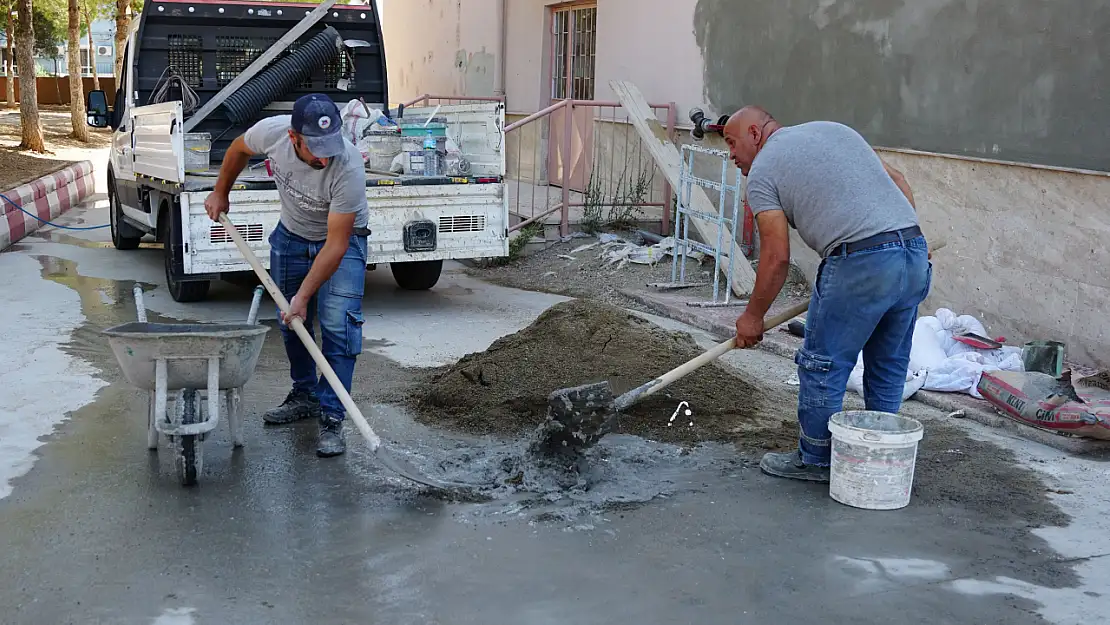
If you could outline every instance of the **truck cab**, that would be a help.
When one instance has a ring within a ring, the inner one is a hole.
[[[374,2],[367,5],[308,4],[207,0],[148,0],[127,41],[120,84],[112,96],[97,90],[88,95],[88,124],[113,129],[108,179],[112,241],[116,250],[133,251],[147,235],[162,243],[167,287],[176,302],[203,301],[212,281],[252,272],[227,232],[205,214],[204,201],[213,188],[224,153],[232,141],[265,116],[290,114],[295,99],[307,93],[325,93],[341,108],[362,105],[367,112],[380,111],[400,129],[434,118],[465,161],[465,171],[388,171],[367,167],[366,180],[370,235],[368,265],[389,264],[398,287],[415,291],[434,288],[445,260],[496,257],[508,255],[508,200],[504,180],[504,103],[495,102],[389,109],[386,55]],[[229,217],[268,270],[270,234],[280,219],[281,199],[262,155],[251,162],[232,188]],[[405,140],[395,162],[406,163],[412,142]],[[263,57],[255,72],[251,64]]]

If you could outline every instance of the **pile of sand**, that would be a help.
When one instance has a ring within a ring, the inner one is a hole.
[[[609,380],[616,395],[630,390],[702,353],[688,333],[671,333],[618,307],[585,300],[571,300],[549,308],[529,327],[494,342],[486,351],[465,356],[454,365],[438,372],[416,387],[409,400],[420,421],[475,433],[516,436],[531,431],[546,418],[548,395],[561,388]],[[731,441],[763,449],[788,449],[796,445],[797,427],[790,411],[772,403],[755,387],[718,363],[712,363],[622,413],[616,431],[668,442]],[[668,423],[681,401],[687,402],[693,414]]]

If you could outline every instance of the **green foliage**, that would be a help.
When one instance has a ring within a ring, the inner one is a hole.
[[[48,59],[63,58],[58,52],[58,47],[66,42],[68,35],[68,5],[67,0],[34,0],[32,7],[32,26],[34,33],[34,44],[33,49],[36,57]]]
[[[507,257],[500,257],[496,259],[495,264],[501,266],[509,264],[521,258],[525,246],[535,237],[543,234],[544,230],[543,224],[539,222],[534,222],[520,229],[518,235],[509,242],[509,251]]]

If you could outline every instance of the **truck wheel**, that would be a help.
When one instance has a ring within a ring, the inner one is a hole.
[[[122,210],[116,191],[116,186],[113,178],[109,178],[108,185],[108,194],[111,234],[114,247],[119,250],[133,250],[139,247],[143,233],[123,221]]]
[[[201,301],[206,298],[210,285],[210,281],[182,281],[175,278],[174,265],[175,267],[174,246],[170,244],[170,224],[167,223],[170,218],[167,212],[163,212],[159,220],[159,230],[161,234],[160,238],[164,248],[164,263],[167,288],[175,302],[186,303]]]
[[[398,286],[405,290],[427,290],[432,288],[438,281],[441,275],[443,260],[433,261],[399,262],[391,263],[391,270]]]

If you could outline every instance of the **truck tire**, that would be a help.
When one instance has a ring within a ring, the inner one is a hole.
[[[118,250],[133,250],[139,247],[143,233],[128,224],[123,220],[122,209],[117,193],[114,179],[110,176],[108,182],[108,193],[111,235],[113,246]]]
[[[163,244],[164,252],[164,264],[167,289],[175,301],[181,303],[188,303],[201,301],[205,299],[208,293],[210,285],[210,281],[182,281],[175,278],[174,265],[175,267],[174,246],[170,244],[170,232],[173,230],[168,209],[160,213],[159,224],[160,239]]]
[[[393,275],[398,286],[405,290],[427,290],[432,288],[438,281],[441,275],[443,260],[433,261],[395,262],[390,264]]]

